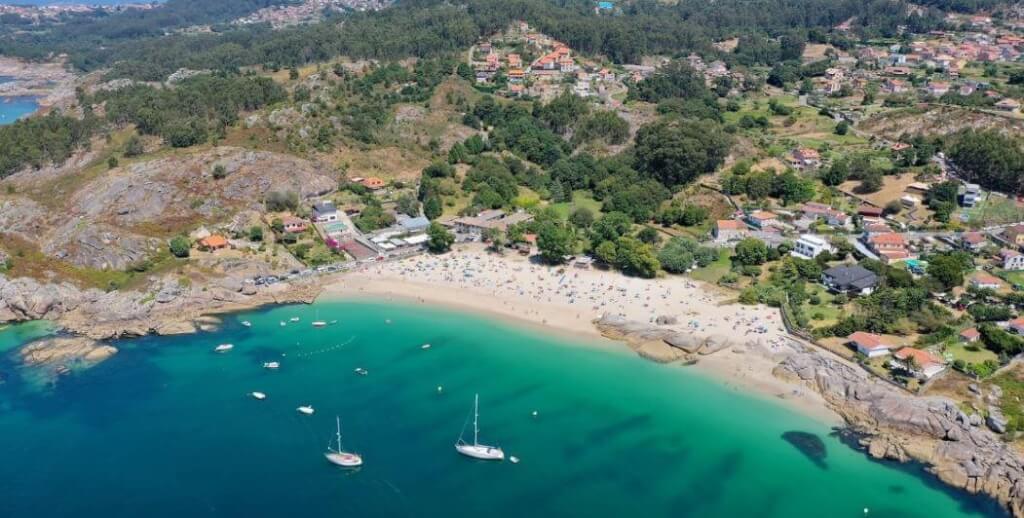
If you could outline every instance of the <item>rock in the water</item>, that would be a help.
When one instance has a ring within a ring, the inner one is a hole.
[[[782,434],[782,439],[794,446],[817,466],[823,469],[828,469],[825,460],[827,455],[827,451],[824,443],[821,438],[812,433],[797,431],[789,431]]]
[[[79,360],[94,364],[106,360],[118,352],[115,347],[103,344],[91,339],[82,337],[56,337],[38,340],[25,345],[19,353],[25,365],[33,366],[56,365]]]

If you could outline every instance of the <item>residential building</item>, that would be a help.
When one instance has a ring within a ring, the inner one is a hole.
[[[324,200],[314,204],[312,208],[312,216],[314,222],[321,223],[332,222],[338,220],[338,212],[333,202],[329,200]]]
[[[489,210],[481,212],[476,216],[461,217],[454,220],[451,223],[457,233],[467,235],[473,238],[482,238],[485,231],[489,229],[496,229],[503,232],[507,231],[508,227],[514,224],[529,222],[534,218],[531,214],[524,212],[518,212],[511,214],[507,214],[501,210]]]
[[[883,343],[880,336],[872,333],[857,331],[847,337],[848,343],[854,346],[859,353],[870,358],[884,356],[890,354],[890,346]]]
[[[905,259],[910,257],[906,246],[906,242],[902,234],[894,233],[869,234],[866,234],[866,245],[885,262]]]
[[[868,295],[874,291],[879,284],[879,277],[873,272],[859,265],[847,266],[843,265],[830,268],[822,272],[821,282],[831,291],[838,293]]]
[[[736,220],[717,220],[713,229],[713,236],[716,242],[723,243],[733,241],[737,241],[749,236],[749,229],[742,221]]]
[[[386,182],[380,178],[374,177],[360,179],[359,183],[368,189],[372,191],[380,190],[386,186]]]
[[[924,350],[911,347],[903,347],[894,353],[894,363],[898,364],[918,377],[925,380],[930,379],[945,370],[946,366],[944,360]]]
[[[999,101],[994,105],[995,108],[1002,111],[1013,112],[1019,110],[1021,106],[1020,102],[1016,101],[1017,100],[1007,98]]]
[[[811,234],[803,234],[795,243],[791,254],[795,257],[806,259],[812,259],[824,252],[832,252],[832,247],[826,240],[819,236]]]
[[[982,194],[980,185],[968,183],[964,185],[962,189],[963,191],[961,195],[961,205],[969,208],[972,207],[981,200]]]
[[[931,81],[926,88],[927,93],[935,97],[940,97],[944,95],[949,92],[950,88],[950,83],[943,81]]]
[[[861,205],[858,209],[858,214],[865,217],[877,218],[881,218],[883,214],[883,209],[879,207],[875,207],[868,205]]]
[[[960,235],[960,239],[961,245],[964,249],[974,253],[980,252],[986,244],[986,239],[983,233],[979,232],[966,232]]]
[[[405,214],[397,214],[396,219],[397,225],[404,231],[409,233],[425,231],[430,225],[430,220],[423,216],[411,217]]]
[[[1004,249],[1000,251],[1000,257],[1002,262],[1002,266],[1004,269],[1013,271],[1024,270],[1024,255],[1015,250]]]
[[[987,289],[996,290],[1002,287],[1003,283],[999,278],[985,272],[979,272],[972,276],[969,282],[970,286],[976,289]]]
[[[229,244],[227,239],[223,236],[214,234],[206,237],[202,239],[198,242],[199,248],[211,252],[227,248]]]
[[[907,87],[905,81],[894,79],[886,79],[882,85],[882,90],[887,93],[892,94],[899,94],[907,92]]]
[[[798,168],[807,167],[815,167],[821,164],[820,153],[816,150],[811,148],[800,148],[793,151],[791,162],[795,164]]]
[[[1004,239],[1010,243],[1019,247],[1024,246],[1024,225],[1015,225],[1005,229],[1003,233]]]
[[[763,229],[767,227],[773,226],[778,223],[778,216],[772,212],[759,210],[747,215],[747,221],[753,226],[758,229]]]
[[[959,334],[960,340],[967,343],[973,343],[979,340],[981,335],[979,331],[975,327],[971,327],[963,330]]]
[[[307,221],[301,218],[290,216],[283,217],[283,227],[285,232],[292,233],[303,233],[307,228]]]
[[[1020,317],[1010,321],[1008,324],[1009,329],[1010,329],[1019,335],[1024,335],[1024,317]]]

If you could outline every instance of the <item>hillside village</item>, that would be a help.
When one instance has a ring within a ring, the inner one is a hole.
[[[615,269],[632,276],[686,275],[731,291],[740,303],[779,306],[789,331],[854,362],[877,376],[915,393],[952,395],[1008,438],[1024,431],[1024,410],[1008,396],[999,405],[978,402],[979,387],[1021,397],[1012,360],[1024,350],[1024,210],[1018,191],[980,179],[943,148],[942,137],[968,127],[1020,135],[1024,122],[1019,103],[1024,97],[1024,38],[1020,22],[951,14],[952,30],[874,41],[800,44],[799,67],[742,62],[749,40],[724,40],[705,53],[651,57],[638,66],[581,53],[521,21],[478,41],[458,57],[387,62],[345,59],[293,68],[253,67],[283,89],[281,99],[245,111],[240,121],[191,151],[162,149],[159,135],[138,135],[129,123],[68,166],[35,176],[21,171],[0,181],[8,194],[0,196],[0,263],[8,274],[46,279],[56,269],[83,285],[113,290],[144,287],[146,276],[171,275],[183,286],[237,273],[245,291],[447,249],[460,243],[486,243],[494,253],[517,253],[569,269]],[[676,117],[700,119],[700,134],[716,159],[681,182],[657,182],[621,165],[620,151],[641,152],[675,136]],[[311,3],[256,13],[239,23],[293,24],[325,6]],[[144,197],[127,186],[100,208],[88,194],[128,182],[129,173],[147,179]],[[85,89],[91,112],[104,114],[118,85],[96,83]],[[262,183],[249,155],[271,164],[286,180]],[[73,200],[67,207],[52,205],[55,188]],[[149,153],[176,173],[160,178]],[[345,3],[351,9],[378,9],[383,3]],[[200,82],[210,71],[184,71],[183,76]],[[58,237],[44,247],[32,244],[41,235]],[[89,174],[68,175],[76,165]]]

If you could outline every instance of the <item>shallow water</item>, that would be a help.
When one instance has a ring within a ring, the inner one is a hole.
[[[0,97],[0,125],[10,124],[23,117],[34,113],[39,107],[37,102],[37,98],[29,96],[22,96],[18,97]],[[6,82],[4,76],[0,76],[0,83]]]
[[[55,386],[42,387],[10,358],[11,348],[47,330],[19,326],[0,332],[0,347],[8,352],[0,371],[7,379],[0,391],[0,515],[7,517],[96,516],[112,517],[249,516],[737,516],[794,517],[871,516],[932,518],[1000,515],[991,503],[948,491],[914,470],[873,462],[828,435],[830,429],[773,401],[743,396],[691,369],[647,363],[618,346],[576,343],[520,330],[475,316],[379,303],[330,302],[309,306],[289,306],[229,317],[220,332],[180,337],[153,337],[117,343],[122,353],[95,368],[62,378]],[[477,391],[481,402],[481,440],[522,459],[521,463],[483,463],[458,456],[452,447],[468,417]],[[322,454],[334,432],[334,415],[341,415],[346,448],[363,454],[366,465],[356,472],[328,466]],[[781,437],[792,430],[817,434],[826,448],[812,458]],[[211,349],[224,342],[236,344],[232,353],[217,355]],[[309,325],[316,317],[339,324],[317,330]],[[295,408],[306,403],[316,408],[315,416],[301,416]],[[281,361],[279,372],[263,370],[263,361]],[[269,394],[263,402],[246,397],[254,389]],[[367,377],[354,374],[357,366],[369,370]],[[294,315],[302,322],[279,326]]]

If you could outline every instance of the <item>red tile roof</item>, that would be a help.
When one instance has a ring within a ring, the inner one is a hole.
[[[1002,281],[998,278],[992,275],[985,272],[978,272],[972,279],[972,281],[978,284],[1000,284]]]
[[[905,245],[905,241],[902,234],[894,233],[882,233],[869,236],[869,241],[873,244],[898,245]]]
[[[972,340],[980,337],[980,332],[976,328],[972,327],[961,331],[960,336],[964,338]]]
[[[965,243],[974,244],[979,244],[985,242],[985,236],[980,232],[967,232],[962,234],[961,238]]]
[[[744,225],[741,221],[735,220],[718,220],[716,223],[716,227],[720,230],[741,230],[746,229],[746,225]]]
[[[905,361],[912,356],[921,368],[931,364],[941,365],[945,362],[927,351],[910,347],[903,347],[894,354],[895,357]]]
[[[847,337],[848,341],[852,342],[868,350],[886,349],[889,347],[881,343],[881,336],[874,334],[860,331],[856,331]]]

